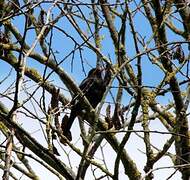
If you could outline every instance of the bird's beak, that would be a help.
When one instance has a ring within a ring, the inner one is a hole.
[[[102,69],[101,76],[102,80],[103,79],[105,78],[105,71],[106,70]]]

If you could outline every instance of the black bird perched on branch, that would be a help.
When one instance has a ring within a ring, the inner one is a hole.
[[[108,66],[104,69],[99,68],[101,67],[94,68],[89,71],[87,78],[84,79],[81,83],[79,87],[94,109],[95,108],[101,100],[105,91],[106,91],[106,87],[107,87],[111,79],[111,73],[109,65],[106,65]],[[70,117],[66,116],[63,118],[62,127],[63,132],[64,136],[66,136],[68,140],[72,141],[72,136],[70,130],[70,129],[75,118],[80,114],[83,109],[83,108],[81,105],[81,97],[74,96],[73,100],[71,102],[71,106],[72,104],[71,110]]]

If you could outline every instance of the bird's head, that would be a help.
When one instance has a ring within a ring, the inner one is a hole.
[[[104,80],[108,78],[110,79],[111,77],[110,65],[106,65],[106,67],[97,66],[97,67],[90,70],[88,74],[89,79],[90,78],[93,77],[91,78],[95,77],[99,79],[100,79]]]
[[[97,67],[92,69],[91,69],[88,74],[88,77],[94,77],[101,78],[102,80],[103,76],[102,78],[103,72],[102,74],[103,70],[101,67]]]

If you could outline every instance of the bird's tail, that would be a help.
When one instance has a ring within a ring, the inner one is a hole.
[[[72,141],[72,137],[70,129],[73,122],[71,122],[69,117],[66,115],[65,115],[62,120],[61,127],[63,134],[69,141]]]

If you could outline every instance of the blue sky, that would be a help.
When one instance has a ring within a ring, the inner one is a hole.
[[[53,29],[52,48],[59,63],[62,60],[74,49],[75,45],[72,40],[56,29]],[[126,150],[135,162],[136,162],[142,173],[146,161],[144,144],[142,139],[133,133],[132,136],[126,146]],[[148,59],[145,54],[142,58],[143,86],[156,86],[162,79],[164,75],[157,66],[153,65]],[[79,84],[85,76],[82,67],[79,51],[76,50],[73,62],[73,71],[71,72],[72,55],[67,58],[60,66]],[[145,17],[141,13],[137,13],[134,18],[134,20],[136,31],[144,37],[146,43],[152,36],[151,28]],[[101,49],[104,55],[111,58],[114,65],[116,57],[111,37],[108,31],[109,30],[101,29],[102,42]],[[43,135],[40,131],[39,122],[33,120],[31,124],[26,122],[32,120],[24,116],[20,116],[19,121],[33,136],[40,139],[41,143],[45,143]],[[94,52],[85,46],[81,50],[84,62],[85,71],[88,72],[91,67],[95,67],[96,61],[96,56]],[[68,22],[66,18],[62,18],[57,25],[70,35],[74,37],[79,44],[83,42],[78,34]],[[136,54],[129,24],[127,24],[126,43],[126,51],[129,58],[134,58]],[[163,144],[170,136],[165,135],[151,134],[152,142],[155,142],[155,146],[159,147],[160,149]],[[37,69],[42,75],[44,71],[44,65],[42,65],[30,58],[27,58],[27,66]],[[106,160],[110,165],[109,169],[113,169],[114,159],[115,161],[115,155],[108,145],[106,144],[105,153],[110,152],[109,156],[106,156]],[[163,179],[168,176],[174,171],[171,169],[166,169],[155,172],[155,180]],[[43,179],[45,174],[47,173],[45,180],[56,179],[50,172],[50,174],[44,170],[37,170],[42,168],[40,165],[32,161],[35,164],[34,167]],[[0,60],[1,73],[0,76],[0,81],[7,75],[11,68],[8,64]],[[19,29],[20,33],[23,33],[24,27],[24,21],[23,17],[15,17],[13,21],[14,25]],[[1,93],[16,79],[14,69],[10,76],[1,86]],[[51,82],[59,87],[65,87],[58,77],[54,72],[50,77]],[[159,121],[152,121],[150,125],[151,130],[165,130]],[[29,30],[26,41],[31,46],[35,39],[35,34],[34,30]],[[156,167],[172,165],[168,157],[167,157],[160,160],[155,166]],[[178,36],[177,36],[169,30],[167,29],[169,41],[178,41],[183,40]],[[171,99],[171,95],[167,95],[166,97],[161,97],[156,100],[163,104],[167,104]],[[75,167],[78,165],[79,157],[73,151],[71,154],[71,159]],[[72,132],[77,132],[79,137],[78,127],[78,122],[75,120],[75,124],[72,128]],[[122,101],[126,106],[131,98],[130,97],[126,94]],[[81,21],[80,25],[85,33],[89,33],[88,29],[85,24]],[[41,90],[35,95],[36,99],[41,97],[42,91]],[[136,72],[136,59],[133,59],[132,65]],[[69,99],[70,97],[69,92],[62,90]],[[142,129],[141,125],[137,124],[134,129]],[[148,47],[150,48],[154,47],[153,39]],[[35,49],[36,52],[41,53],[39,45]],[[63,161],[68,163],[64,154],[61,158]],[[120,21],[116,20],[116,25],[119,30]],[[121,167],[121,180],[123,177],[124,171]],[[181,81],[185,78],[179,74],[178,77]],[[110,94],[105,101],[111,101]],[[46,101],[49,102],[49,94],[47,93]],[[96,155],[101,157],[101,153],[99,150]],[[56,7],[54,10],[55,14],[59,13]],[[22,100],[27,97],[23,92]],[[68,153],[70,149],[68,147],[64,147]],[[140,45],[140,51],[144,51],[143,47]],[[44,117],[42,113],[38,112],[40,117]],[[105,113],[105,105],[101,113]],[[76,136],[74,136],[74,142],[78,141],[77,140]],[[112,89],[114,95],[117,89]],[[179,178],[178,172],[174,177]],[[187,47],[185,47],[185,52],[187,55]],[[118,81],[114,81],[115,85],[117,85]],[[30,107],[30,101],[26,106]],[[57,145],[59,150],[62,151],[58,144]],[[170,151],[174,151],[174,147],[172,147]],[[80,141],[77,145],[81,147]],[[34,13],[39,13],[39,8],[38,10]],[[87,13],[86,8],[83,13]],[[2,100],[9,104],[7,100]],[[157,55],[156,51],[152,52]],[[34,91],[35,87],[30,90]],[[48,73],[52,71],[48,69]],[[131,115],[129,113],[129,120]],[[89,175],[90,177],[90,170]]]

